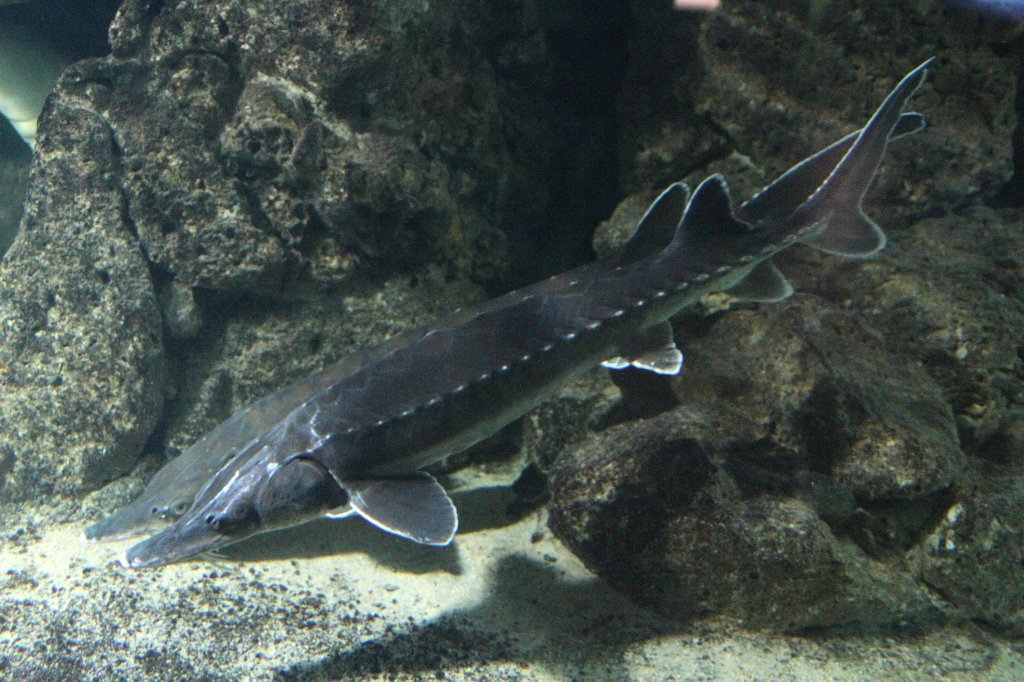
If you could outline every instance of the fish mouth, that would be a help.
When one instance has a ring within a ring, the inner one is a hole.
[[[208,552],[237,541],[242,538],[227,536],[213,531],[200,519],[190,519],[181,521],[146,539],[135,544],[117,558],[122,567],[133,569],[154,568],[177,562]]]

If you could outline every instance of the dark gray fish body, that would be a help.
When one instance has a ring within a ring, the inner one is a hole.
[[[133,567],[154,566],[180,560],[266,530],[300,523],[337,509],[343,514],[355,513],[386,530],[422,543],[444,545],[451,541],[457,526],[456,510],[442,488],[421,469],[492,434],[595,365],[634,366],[665,374],[677,374],[683,360],[673,341],[667,319],[709,293],[728,290],[743,301],[779,301],[793,291],[770,257],[798,242],[829,252],[853,257],[870,255],[885,246],[884,234],[861,210],[861,201],[878,168],[889,140],[921,129],[924,120],[917,114],[902,114],[904,104],[925,79],[927,63],[906,76],[863,129],[799,164],[734,212],[724,179],[713,175],[691,195],[683,184],[672,185],[653,203],[623,252],[451,315],[388,344],[357,369],[328,385],[246,446],[199,490],[191,509],[171,527],[129,549],[121,563]]]

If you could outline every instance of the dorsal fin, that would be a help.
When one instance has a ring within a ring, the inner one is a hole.
[[[674,183],[664,190],[651,204],[639,222],[633,234],[619,252],[617,260],[623,264],[635,262],[663,249],[671,242],[690,196],[690,188],[685,183]]]
[[[716,174],[707,178],[700,184],[687,205],[676,239],[689,238],[701,238],[720,233],[745,233],[751,230],[750,224],[735,218],[728,186],[723,176]]]

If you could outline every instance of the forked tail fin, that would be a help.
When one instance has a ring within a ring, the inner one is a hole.
[[[875,253],[885,247],[886,237],[880,227],[862,212],[862,201],[876,174],[890,139],[900,125],[903,110],[910,97],[924,83],[932,58],[906,75],[877,110],[833,171],[821,185],[790,217],[791,224],[799,225],[800,240],[818,249],[829,253],[851,257],[865,257]]]

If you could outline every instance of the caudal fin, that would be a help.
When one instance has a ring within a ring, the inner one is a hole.
[[[873,181],[891,138],[908,132],[900,127],[919,129],[912,119],[905,119],[902,112],[909,99],[925,80],[931,58],[904,77],[875,113],[828,177],[792,215],[790,220],[799,225],[800,240],[818,249],[829,253],[851,257],[863,257],[871,255],[884,248],[886,241],[884,231],[862,211],[863,197]]]

